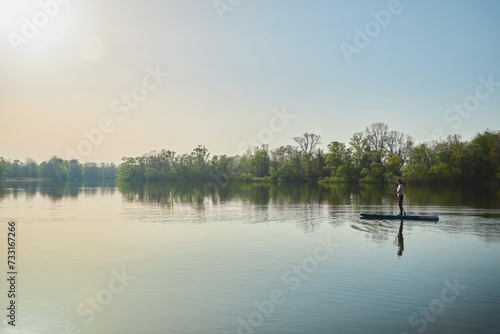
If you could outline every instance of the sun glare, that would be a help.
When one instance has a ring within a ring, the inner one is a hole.
[[[37,2],[38,1],[26,0],[12,1],[4,0],[0,2],[0,26],[3,32],[7,33],[12,32],[19,33],[20,28],[22,24],[22,17],[29,17],[39,6]]]
[[[25,0],[19,1],[4,1],[0,2],[0,29],[7,38],[13,49],[18,53],[24,49],[38,49],[42,47],[46,47],[60,40],[68,31],[71,25],[72,11],[66,1],[52,0],[39,1]]]

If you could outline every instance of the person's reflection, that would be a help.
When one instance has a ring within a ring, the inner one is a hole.
[[[397,235],[397,243],[398,249],[397,253],[398,257],[402,256],[404,248],[403,228],[403,221],[402,219],[400,225],[399,229],[399,233]]]

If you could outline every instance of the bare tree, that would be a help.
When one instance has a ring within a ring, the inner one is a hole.
[[[294,141],[298,143],[303,154],[309,160],[317,145],[321,144],[321,136],[313,133],[309,134],[308,132],[304,133],[302,137],[293,137]]]
[[[365,138],[369,146],[371,151],[378,151],[386,149],[388,134],[388,125],[382,122],[372,123],[369,127],[366,127],[365,132]]]
[[[400,156],[403,162],[403,164],[407,164],[406,163],[409,159],[415,143],[414,140],[414,138],[410,135],[406,135],[406,138],[404,142],[401,146],[401,151]]]
[[[414,139],[409,135],[405,135],[397,131],[390,131],[387,137],[386,149],[388,153],[388,159],[394,155],[398,155],[405,164],[410,155],[412,149],[414,145]]]
[[[396,154],[400,155],[399,154],[398,149],[399,151],[404,141],[404,134],[397,131],[390,131],[387,136],[386,145],[386,149],[388,152],[389,156],[392,156]]]

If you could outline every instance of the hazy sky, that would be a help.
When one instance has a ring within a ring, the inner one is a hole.
[[[267,143],[271,148],[294,143],[292,137],[308,132],[320,133],[324,145],[336,140],[347,143],[352,135],[374,122],[386,122],[390,129],[410,134],[419,142],[438,138],[449,133],[457,133],[467,140],[480,130],[500,128],[500,1],[430,0],[372,1],[252,0],[40,0],[0,0],[0,156],[23,160],[28,156],[40,162],[54,155],[88,161],[119,162],[123,156],[137,156],[152,150],[169,149],[185,154],[201,143],[213,154],[238,154],[249,143],[258,144]]]

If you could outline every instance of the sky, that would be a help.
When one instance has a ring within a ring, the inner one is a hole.
[[[323,148],[332,141],[348,143],[353,134],[376,122],[386,123],[390,129],[411,135],[417,143],[445,138],[447,134],[459,134],[466,140],[487,129],[500,131],[500,1],[451,0],[447,1],[415,0],[354,1],[350,0],[84,0],[0,0],[0,157],[23,160],[29,157],[41,162],[54,155],[86,161],[119,163],[124,156],[139,156],[154,150],[168,149],[183,154],[202,144],[214,155],[239,155],[249,146],[268,144],[271,149],[295,143],[293,137],[312,132],[321,135]]]

